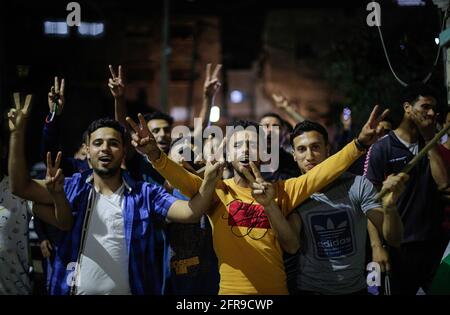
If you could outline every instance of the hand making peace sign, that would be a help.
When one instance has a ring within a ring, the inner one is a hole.
[[[32,94],[28,94],[25,99],[23,106],[20,100],[20,93],[14,93],[13,96],[14,98],[15,108],[11,108],[8,114],[8,124],[10,132],[15,132],[24,129],[26,119],[28,118],[30,111],[30,106],[32,98]]]
[[[244,175],[249,183],[252,190],[252,195],[255,200],[260,204],[264,206],[269,206],[270,202],[274,200],[275,196],[275,190],[273,184],[265,181],[262,176],[258,168],[254,163],[255,162],[250,162],[250,165],[253,175],[249,170],[245,168],[243,170]]]
[[[125,83],[121,65],[118,66],[118,72],[117,76],[116,73],[113,68],[112,65],[109,65],[109,68],[112,78],[109,78],[108,85],[112,94],[115,99],[120,98],[124,96],[125,90]]]
[[[49,111],[51,112],[55,112],[56,115],[60,115],[63,109],[65,102],[64,94],[65,84],[65,80],[63,79],[62,78],[60,84],[57,76],[55,76],[54,80],[54,84],[51,88],[49,93],[48,94],[48,99]]]
[[[45,185],[50,194],[60,193],[64,191],[64,176],[61,168],[59,168],[61,161],[62,153],[63,152],[59,151],[55,160],[54,164],[52,163],[51,154],[50,152],[47,152],[47,169],[45,181]]]

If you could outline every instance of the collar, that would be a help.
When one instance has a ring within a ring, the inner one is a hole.
[[[137,189],[137,182],[133,180],[128,172],[124,170],[121,170],[122,179],[125,186],[125,188],[128,193],[131,193],[132,191]],[[93,175],[93,171],[94,170],[90,169],[82,173],[81,176],[82,180],[87,184],[91,186],[92,186],[93,181],[94,179]]]

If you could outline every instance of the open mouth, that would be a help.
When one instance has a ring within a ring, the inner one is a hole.
[[[112,161],[112,157],[110,156],[101,156],[100,158],[99,156],[99,161],[103,163],[110,163]]]
[[[157,144],[158,146],[166,148],[171,145],[170,144],[170,143],[166,141],[158,141]]]
[[[250,161],[249,157],[245,157],[241,159],[240,158],[239,163],[242,165],[246,167],[249,166],[250,162]]]

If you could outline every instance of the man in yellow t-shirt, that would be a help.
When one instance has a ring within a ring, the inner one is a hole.
[[[203,179],[187,171],[181,166],[171,160],[159,150],[153,137],[148,129],[142,115],[138,114],[139,126],[127,116],[127,121],[134,130],[132,145],[151,162],[154,168],[185,195],[189,197],[199,193],[205,196],[211,196],[211,207],[205,209],[212,226],[214,248],[219,261],[220,281],[220,294],[261,294],[265,295],[288,294],[282,256],[282,251],[276,237],[282,230],[282,220],[268,219],[262,206],[254,200],[250,184],[245,175],[251,174],[250,157],[256,156],[255,164],[259,166],[258,149],[258,132],[262,132],[257,124],[240,120],[236,125],[244,127],[227,136],[229,140],[226,146],[227,154],[233,157],[231,163],[235,177],[225,180],[221,179],[223,163],[216,163],[208,168]],[[382,131],[377,124],[388,114],[386,110],[378,119],[376,106],[358,137],[340,151],[323,162],[306,174],[295,178],[275,182],[275,201],[281,211],[280,215],[286,216],[313,193],[320,190],[338,177],[355,161],[360,157],[371,144],[375,142]],[[204,180],[212,185],[201,185]]]

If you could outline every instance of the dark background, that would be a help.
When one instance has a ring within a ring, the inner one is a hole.
[[[157,59],[147,60],[146,51],[129,45],[129,38],[150,35],[146,47],[159,46],[162,20],[162,1],[102,1],[98,0],[80,1],[83,21],[102,21],[105,25],[105,33],[97,38],[82,38],[71,28],[68,38],[48,36],[43,33],[43,21],[48,20],[65,20],[67,15],[66,6],[69,1],[0,1],[0,104],[3,115],[2,128],[6,129],[6,111],[12,105],[12,92],[34,93],[34,101],[31,121],[29,125],[27,150],[30,164],[38,161],[41,130],[48,108],[46,96],[55,74],[67,78],[66,94],[67,102],[63,117],[63,149],[71,155],[79,144],[82,133],[93,119],[113,113],[113,101],[106,84],[109,75],[108,64],[137,64],[146,59],[145,71],[136,66],[127,76],[132,84],[133,80],[152,80],[160,66]],[[320,75],[349,99],[362,106],[354,113],[364,116],[369,105],[381,101],[386,105],[397,106],[395,98],[401,87],[395,80],[389,70],[383,53],[376,29],[367,27],[365,20],[368,13],[365,8],[368,1],[242,1],[172,0],[170,4],[171,23],[179,17],[211,16],[219,19],[219,36],[217,40],[221,46],[220,60],[224,65],[224,72],[233,70],[248,69],[257,62],[264,62],[264,47],[269,43],[274,46],[283,46],[283,33],[267,33],[267,18],[271,12],[280,11],[311,10],[321,18],[308,24],[315,30],[306,43],[300,34],[295,45],[296,58],[308,61],[316,66]],[[437,48],[433,39],[438,35],[441,21],[441,13],[429,0],[424,7],[399,7],[395,1],[377,1],[383,5],[382,28],[393,66],[401,78],[410,82],[424,77],[431,70]],[[440,90],[444,88],[443,62],[440,58],[431,80]],[[192,36],[187,29],[171,27],[171,38]],[[159,108],[158,100],[149,95],[150,108]],[[222,92],[227,99],[227,76],[224,75]],[[18,65],[26,65],[27,75],[20,75]],[[146,25],[151,31],[140,31],[135,25]],[[176,77],[177,72],[171,72],[171,78]],[[339,19],[333,17],[339,10]],[[279,14],[277,18],[283,20],[283,14]]]

